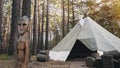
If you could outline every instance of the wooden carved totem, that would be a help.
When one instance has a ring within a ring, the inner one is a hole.
[[[27,67],[29,60],[29,41],[30,43],[29,38],[29,31],[28,33],[29,29],[28,31],[29,27],[29,20],[27,16],[23,16],[23,18],[22,16],[18,22],[18,29],[19,35],[18,42],[16,43],[18,43],[16,47],[17,47],[16,52],[16,64],[15,68],[27,68]]]

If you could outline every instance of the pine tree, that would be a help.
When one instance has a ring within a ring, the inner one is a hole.
[[[9,43],[9,46],[8,53],[9,51],[8,55],[13,55],[15,51],[17,43],[18,33],[17,28],[18,30],[17,24],[20,17],[20,0],[13,0],[12,7],[12,18],[11,27],[11,31]]]
[[[49,6],[48,8],[49,4],[49,0],[47,0],[47,7],[46,12],[47,10],[46,17],[46,33],[45,46],[45,50],[49,49],[48,48],[48,38],[49,26],[49,14],[48,16]]]
[[[0,54],[2,51],[2,29],[3,17],[3,0],[0,0]]]

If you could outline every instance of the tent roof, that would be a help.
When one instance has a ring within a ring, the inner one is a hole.
[[[111,33],[106,30],[101,26],[91,19],[91,18],[88,17],[86,18],[81,21],[78,22],[80,23],[77,23],[73,29],[69,32],[67,36],[65,36],[65,38],[56,45],[57,46],[53,48],[52,51],[70,51],[72,48],[74,44],[77,39],[79,40],[87,46],[90,50],[95,51],[95,50],[108,51],[116,50],[120,51],[120,39]]]
[[[62,39],[64,40],[62,40],[51,50],[56,51],[62,51],[60,50],[65,51],[70,51],[72,48],[77,38],[80,31],[81,31],[81,27],[79,23],[77,23],[73,29]]]
[[[77,40],[78,40],[83,43],[86,47],[92,51],[97,51],[95,50],[102,51],[109,51],[118,50],[120,53],[120,39],[111,33],[109,32],[101,26],[94,21],[89,17],[87,17],[83,19],[78,22],[75,26],[63,39],[64,40],[62,40],[51,50],[50,51],[50,56],[53,56],[53,54],[57,56],[58,58],[57,54],[61,55],[61,57],[65,57],[60,59],[62,60],[66,60],[66,59],[73,47],[76,41]],[[58,52],[60,53],[57,53]]]

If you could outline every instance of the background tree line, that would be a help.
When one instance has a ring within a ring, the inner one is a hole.
[[[13,55],[16,47],[18,35],[17,28],[17,23],[20,17],[25,15],[29,17],[30,21],[30,43],[31,43],[30,48],[31,54],[35,55],[39,50],[48,50],[55,46],[61,39],[65,37],[65,36],[74,26],[81,18],[84,15],[91,17],[93,19],[106,29],[114,34],[119,37],[120,37],[120,14],[119,9],[120,11],[120,5],[119,0],[102,0],[99,2],[96,0],[0,0],[0,53],[5,53],[9,55]]]

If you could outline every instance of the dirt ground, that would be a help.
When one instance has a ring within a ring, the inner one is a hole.
[[[34,61],[31,63],[29,63],[29,68],[89,68],[87,67],[86,66],[84,61],[70,61],[64,62],[60,61],[56,61],[42,62],[38,62]]]
[[[28,68],[89,68],[87,67],[86,66],[86,65],[84,61],[80,60],[74,61],[76,60],[72,61],[68,61],[66,62],[60,61],[56,61],[42,62],[38,62],[34,60],[33,59],[30,63],[29,61]],[[8,59],[10,60],[0,60],[0,68],[15,68],[13,67],[15,62],[14,61],[13,59]]]

